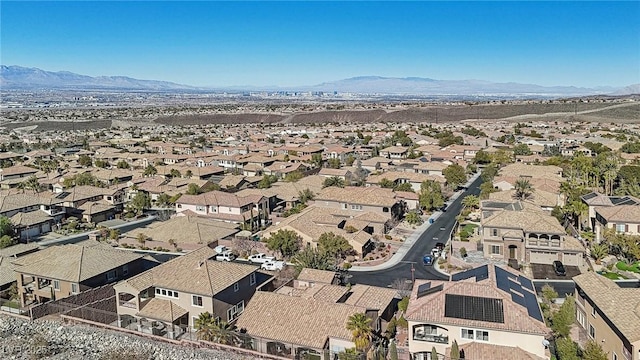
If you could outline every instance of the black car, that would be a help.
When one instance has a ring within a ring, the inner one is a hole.
[[[445,244],[441,242],[437,242],[435,245],[435,249],[436,248],[441,251],[443,251],[445,246]]]
[[[566,271],[564,266],[561,261],[556,260],[556,261],[553,262],[553,268],[557,276],[566,276]]]

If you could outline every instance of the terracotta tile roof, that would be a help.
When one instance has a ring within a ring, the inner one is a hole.
[[[168,242],[171,238],[180,244],[184,243],[193,244],[207,244],[219,239],[223,239],[231,236],[239,232],[237,224],[219,221],[205,217],[195,216],[176,216],[166,221],[158,222],[154,222],[144,227],[133,230],[127,235],[136,236],[140,232],[155,241]]]
[[[592,272],[587,272],[572,278],[575,282],[595,304],[624,336],[632,343],[640,340],[640,303],[639,289],[630,288],[621,288],[611,280]]]
[[[331,271],[320,270],[308,268],[303,268],[299,274],[297,279],[303,281],[307,281],[319,283],[330,284],[332,283],[335,277],[335,272]]]
[[[43,211],[37,210],[35,211],[25,212],[21,212],[17,213],[10,218],[12,223],[16,226],[22,227],[23,226],[31,226],[51,221],[51,223],[54,219]]]
[[[65,281],[78,283],[99,275],[143,257],[142,255],[127,251],[114,249],[108,246],[81,246],[72,244],[53,246],[13,260],[17,272]]]
[[[151,298],[136,315],[138,317],[145,318],[167,322],[172,322],[188,313],[189,312],[171,301],[157,298]]]
[[[316,197],[316,201],[335,201],[343,203],[357,204],[373,206],[380,206],[391,207],[398,202],[392,189],[385,189],[377,187],[347,187],[343,188],[335,187],[329,187],[322,190],[322,192]]]
[[[559,198],[559,194],[538,189],[534,189],[536,190],[525,200],[522,202],[530,202],[536,205],[541,206],[548,207],[552,207],[560,205]],[[489,195],[489,199],[493,200],[506,201],[512,201],[515,199],[515,195],[516,191],[513,189],[511,190],[494,192]]]
[[[596,212],[609,222],[640,223],[640,206],[636,205],[617,205],[619,206],[607,207],[600,207],[596,208]]]
[[[15,175],[24,174],[34,174],[39,171],[38,170],[30,167],[19,165],[9,167],[0,169],[0,177]]]
[[[555,217],[539,211],[531,211],[527,209],[519,210],[500,210],[493,212],[486,217],[483,214],[482,227],[490,227],[512,229],[521,230],[527,233],[566,234],[564,229]]]
[[[397,290],[389,288],[387,288],[358,284],[351,287],[351,296],[344,302],[347,304],[366,308],[370,310],[375,310],[384,311],[386,308],[393,300],[399,296]]]
[[[205,246],[201,248],[157,266],[143,273],[123,281],[138,290],[143,290],[153,286],[194,294],[211,297],[251,274],[257,270],[257,266],[212,260],[217,253],[211,248]]]
[[[13,269],[14,265],[11,262],[15,259],[0,256],[0,287],[3,287],[12,283],[16,281],[17,275]]]
[[[183,204],[202,205],[209,206],[211,205],[226,206],[238,208],[255,203],[256,197],[254,196],[240,197],[234,194],[228,193],[221,191],[212,191],[197,195],[182,195],[177,202]]]
[[[532,354],[516,346],[512,347],[479,342],[474,341],[466,344],[459,344],[459,349],[464,350],[465,355],[465,359],[472,360],[497,359],[507,359],[530,360],[544,360],[546,359],[533,354]],[[448,347],[445,351],[446,354],[450,354],[452,348]]]
[[[405,179],[413,183],[421,183],[427,180],[435,181],[441,183],[445,183],[446,179],[442,176],[438,175],[430,175],[419,173],[412,172],[392,171],[386,171],[381,174],[377,175],[370,175],[367,179],[367,183],[378,184],[382,179],[386,179],[392,181],[396,181],[399,179]]]
[[[309,299],[266,292],[256,292],[253,297],[236,323],[237,327],[246,329],[248,334],[287,343],[295,344],[316,349],[323,349],[329,337],[351,341],[352,336],[350,331],[345,328],[350,316],[356,313],[364,313],[367,309],[360,307],[344,304],[334,303],[313,299]]]

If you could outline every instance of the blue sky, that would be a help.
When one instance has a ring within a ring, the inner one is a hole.
[[[64,70],[90,75],[122,75],[145,79],[156,79],[201,86],[256,85],[310,85],[356,76],[425,77],[437,79],[477,79],[501,82],[533,83],[542,85],[623,86],[640,82],[640,2],[453,2],[220,2],[210,1],[188,2],[15,2],[2,0],[0,4],[1,15],[0,60],[4,65],[19,65],[55,71]]]

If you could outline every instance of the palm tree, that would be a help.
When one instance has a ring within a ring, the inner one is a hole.
[[[213,341],[220,343],[220,344],[229,345],[233,344],[235,336],[235,332],[237,329],[235,325],[229,323],[218,318],[214,320],[213,325]]]
[[[578,227],[578,232],[582,232],[582,220],[583,216],[587,215],[589,207],[583,202],[579,200],[575,200],[577,201],[573,201],[570,205],[571,211],[575,216],[575,219],[577,223]]]
[[[327,178],[324,180],[323,187],[328,187],[332,186],[341,187],[341,188],[345,186],[344,180],[341,178],[337,176],[334,176]]]
[[[514,187],[516,192],[515,195],[517,199],[523,200],[527,198],[532,194],[534,190],[533,187],[528,179],[519,179],[515,181]]]
[[[205,312],[200,314],[194,323],[194,327],[197,332],[198,339],[208,341],[212,341],[214,334],[214,328],[215,320],[210,312]]]
[[[315,195],[309,188],[305,188],[304,190],[300,191],[299,191],[298,195],[301,203],[305,205],[307,201],[312,200],[314,199]]]
[[[362,351],[369,347],[370,343],[370,337],[372,330],[371,324],[371,319],[367,317],[364,313],[355,313],[349,317],[346,325],[346,329],[352,331],[352,340],[357,348],[355,349]]]
[[[143,248],[147,240],[147,236],[146,235],[142,233],[138,233],[137,238],[138,243],[140,243]]]
[[[467,195],[462,201],[463,206],[466,208],[477,208],[479,205],[479,199],[477,196],[473,195]]]
[[[596,264],[600,264],[600,262],[604,257],[608,255],[608,246],[605,244],[599,244],[595,243],[597,244],[593,244],[590,250],[591,257],[596,261]]]

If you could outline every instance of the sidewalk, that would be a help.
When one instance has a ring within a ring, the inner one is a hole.
[[[400,263],[411,249],[415,243],[426,230],[432,225],[429,221],[430,219],[437,220],[444,212],[438,211],[432,214],[427,221],[415,229],[411,235],[407,237],[407,238],[396,252],[396,253],[392,255],[390,259],[384,263],[372,266],[354,266],[349,269],[350,272],[367,272],[372,271],[385,270],[395,266]],[[464,193],[465,190],[461,190],[453,194],[450,200],[446,202],[447,206],[456,201],[460,195]],[[465,185],[466,188],[480,176],[480,173],[476,173]]]

